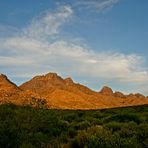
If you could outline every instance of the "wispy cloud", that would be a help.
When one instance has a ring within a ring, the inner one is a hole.
[[[30,25],[26,28],[25,28],[23,33],[27,36],[30,37],[34,38],[41,37],[45,37],[56,34],[58,33],[60,28],[72,15],[73,11],[70,6],[66,6],[58,8],[54,14],[54,11],[51,15],[51,13],[47,11],[46,13],[42,15],[37,18],[33,19]]]
[[[10,73],[14,73],[18,77],[23,77],[26,72],[25,77],[33,75],[39,73],[54,71],[64,74],[68,74],[74,76],[88,77],[94,79],[105,79],[114,80],[120,83],[137,83],[144,84],[148,82],[148,72],[144,66],[144,57],[134,54],[128,54],[108,52],[96,52],[92,49],[85,45],[81,44],[74,38],[75,42],[67,40],[63,37],[64,38],[54,38],[54,36],[60,35],[60,29],[74,14],[74,12],[70,6],[59,7],[55,12],[47,12],[43,15],[34,19],[30,24],[24,28],[18,33],[13,36],[8,37],[4,38],[0,38],[0,54],[1,52],[0,61],[0,68]],[[108,0],[108,3],[115,3],[115,1]]]
[[[97,12],[101,12],[111,8],[120,0],[79,0],[76,4],[76,5],[81,7],[81,9],[89,10]]]

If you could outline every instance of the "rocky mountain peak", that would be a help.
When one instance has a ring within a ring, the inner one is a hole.
[[[145,96],[143,94],[137,93],[134,95],[138,98],[145,98]]]
[[[126,97],[122,92],[116,91],[114,94],[115,97],[124,98]]]
[[[67,83],[65,84],[73,84],[74,83],[72,79],[69,77],[67,78],[66,78],[63,80]]]
[[[58,73],[54,73],[50,72],[51,73],[47,73],[45,76],[46,78],[50,78],[51,79],[59,77],[57,74]]]
[[[56,73],[55,73],[49,72],[51,73],[47,73],[47,74],[42,76],[42,80],[43,79],[47,81],[58,83],[61,82],[59,83],[64,83],[64,81],[62,77],[61,77]]]
[[[101,94],[110,96],[113,95],[113,92],[111,88],[107,86],[104,86],[101,90],[100,92]]]
[[[64,81],[57,73],[53,73],[52,72],[48,73],[44,75],[38,75],[32,78],[31,81],[35,81],[33,82],[38,81],[44,81],[48,83],[48,82],[57,81]]]
[[[43,95],[44,94],[49,94],[49,91],[50,93],[53,89],[58,88],[63,88],[65,84],[64,79],[63,80],[60,76],[59,77],[57,73],[46,73],[48,74],[37,76],[36,76],[32,79],[25,83],[20,86],[21,89],[26,90],[31,90],[38,93]]]

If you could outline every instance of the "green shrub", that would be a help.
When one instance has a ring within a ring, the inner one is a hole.
[[[110,129],[108,130],[114,131],[112,132],[118,131],[122,128],[123,124],[124,123],[120,123],[118,122],[113,121],[111,122],[110,122],[104,125],[106,127]]]

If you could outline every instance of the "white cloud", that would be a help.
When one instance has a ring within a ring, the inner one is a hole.
[[[49,12],[48,11],[44,14],[39,17],[34,19],[28,27],[24,29],[23,33],[27,36],[33,38],[44,37],[42,38],[53,35],[58,33],[61,26],[72,16],[73,12],[73,11],[70,6],[63,6],[65,7],[60,7],[55,13],[53,12],[52,14]]]
[[[0,66],[9,66],[10,69],[11,65],[13,67],[17,66],[21,66],[33,64],[33,61],[30,59],[28,59],[24,58],[26,59],[20,58],[22,59],[17,58],[4,56],[0,56]]]
[[[18,56],[24,55],[37,54],[37,53],[42,55],[44,54],[44,50],[48,48],[47,47],[45,43],[44,45],[43,42],[38,41],[40,40],[36,40],[33,38],[29,38],[24,35],[24,36],[13,37],[7,38],[6,38],[4,42],[3,40],[2,46],[1,48],[5,49],[5,52],[11,52]]]
[[[102,52],[101,53],[93,51],[93,50],[86,46],[81,45],[80,43],[76,44],[76,38],[75,42],[64,39],[55,38],[54,40],[50,40],[50,37],[60,34],[60,27],[71,18],[74,13],[70,6],[65,6],[54,12],[48,12],[44,15],[38,18],[34,19],[32,23],[17,34],[12,37],[0,38],[0,53],[2,53],[0,57],[0,67],[7,66],[7,72],[13,71],[17,77],[24,77],[24,72],[26,77],[38,73],[53,71],[59,72],[64,74],[68,74],[74,76],[88,77],[94,79],[106,79],[118,81],[120,83],[139,83],[144,84],[148,82],[148,72],[143,65],[143,57],[135,54],[131,54],[127,55],[122,53]],[[116,2],[111,0],[110,0],[110,2]]]

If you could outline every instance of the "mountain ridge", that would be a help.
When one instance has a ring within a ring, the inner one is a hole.
[[[21,105],[30,104],[34,98],[37,100],[42,100],[46,102],[47,108],[66,109],[93,109],[106,108],[119,107],[128,106],[139,105],[148,104],[148,98],[143,95],[139,93],[135,94],[131,94],[125,95],[121,92],[117,91],[113,92],[113,91],[110,87],[106,86],[104,86],[101,90],[101,91],[96,92],[85,86],[78,83],[75,83],[70,77],[66,78],[63,78],[56,73],[48,73],[44,75],[39,75],[34,77],[30,80],[26,82],[19,86],[16,85],[8,79],[5,75],[1,74],[0,77],[0,91],[0,98],[0,102],[5,104],[5,100],[9,100],[7,101],[10,102]],[[15,89],[6,89],[10,87],[6,87],[10,86]],[[6,82],[6,86],[4,85]]]

